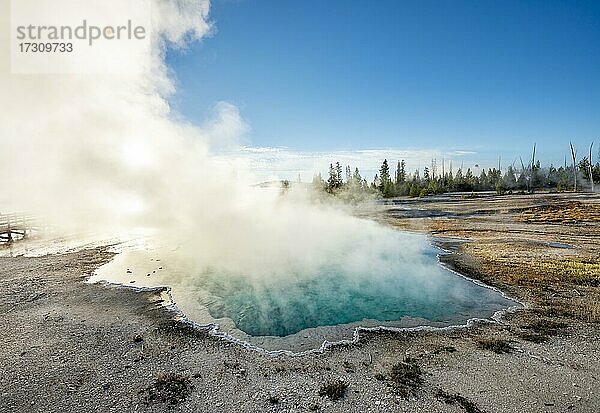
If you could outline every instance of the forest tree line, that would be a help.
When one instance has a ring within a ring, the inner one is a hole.
[[[462,166],[454,171],[451,166],[447,172],[444,165],[440,168],[434,158],[431,165],[408,173],[404,159],[398,162],[393,172],[385,158],[373,180],[369,182],[362,176],[358,168],[344,167],[338,162],[331,163],[326,181],[321,174],[315,175],[312,183],[315,188],[333,194],[348,194],[356,196],[365,193],[379,194],[384,197],[405,196],[418,197],[449,192],[495,191],[499,194],[511,193],[515,191],[532,193],[538,190],[574,191],[583,190],[592,190],[600,188],[600,162],[591,163],[593,143],[589,155],[577,160],[577,153],[571,144],[571,165],[566,163],[558,168],[551,164],[545,166],[535,159],[535,144],[533,151],[533,156],[526,165],[522,160],[519,168],[510,164],[503,173],[500,167],[484,169],[477,175],[469,167],[465,170]]]

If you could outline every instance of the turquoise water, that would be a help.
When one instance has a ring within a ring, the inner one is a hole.
[[[265,268],[252,274],[205,267],[184,258],[175,249],[130,250],[119,254],[109,263],[99,269],[91,281],[102,280],[141,287],[167,285],[172,288],[172,295],[179,309],[190,319],[199,324],[216,324],[222,332],[265,349],[301,351],[318,348],[324,340],[337,341],[352,338],[355,327],[378,327],[402,328],[427,325],[439,327],[464,324],[471,318],[489,319],[496,312],[518,304],[497,291],[475,283],[446,269],[438,263],[437,256],[440,251],[432,247],[424,236],[389,231],[375,233],[373,237],[357,242],[358,238],[349,241],[337,256],[332,250],[325,260],[314,252],[283,268]],[[262,262],[262,256],[257,256],[257,262]]]
[[[437,264],[435,251],[427,251],[428,258],[420,264],[426,266],[426,274],[420,275],[424,268],[407,268],[399,262],[400,256],[388,257],[389,263],[388,271],[348,273],[340,266],[332,265],[321,269],[310,276],[288,277],[282,280],[250,281],[246,277],[230,275],[226,277],[208,274],[197,278],[197,286],[210,293],[208,298],[199,299],[198,304],[206,307],[213,318],[231,318],[237,328],[251,336],[287,336],[316,326],[332,326],[367,320],[376,320],[382,322],[393,322],[408,316],[446,324],[465,321],[469,318],[481,316],[488,318],[496,311],[515,304],[496,291],[476,284],[449,271]]]

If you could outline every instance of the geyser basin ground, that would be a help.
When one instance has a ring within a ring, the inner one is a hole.
[[[352,338],[356,327],[377,327],[402,328],[422,326],[441,327],[464,324],[471,318],[489,319],[498,311],[518,305],[497,291],[472,281],[445,268],[438,263],[437,256],[440,251],[429,244],[425,236],[390,231],[393,235],[387,248],[374,254],[373,262],[357,264],[344,255],[334,257],[328,262],[306,268],[293,267],[271,272],[265,276],[228,272],[209,267],[201,268],[185,259],[176,251],[163,248],[149,248],[123,251],[95,273],[92,282],[101,280],[140,287],[170,285],[176,305],[189,319],[199,324],[218,324],[221,332],[267,350],[288,350],[296,352],[319,348],[325,340],[334,342]]]

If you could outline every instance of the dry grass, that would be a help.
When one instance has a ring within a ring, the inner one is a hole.
[[[529,265],[536,267],[541,271],[548,274],[556,274],[563,281],[579,285],[596,287],[600,286],[600,262],[593,262],[575,259],[569,259],[571,260],[545,261],[530,262]]]
[[[600,322],[600,258],[593,256],[596,251],[562,250],[540,247],[525,243],[499,243],[483,240],[478,243],[472,243],[464,246],[464,252],[475,259],[475,263],[483,272],[502,284],[525,287],[536,293],[536,301],[547,310],[547,314],[560,317],[569,317],[588,322]]]
[[[596,291],[589,294],[584,297],[566,298],[545,298],[541,303],[541,308],[538,309],[538,313],[545,316],[552,317],[560,317],[577,319],[589,323],[600,323],[600,292]]]
[[[600,222],[600,206],[593,204],[586,204],[576,201],[571,201],[553,205],[549,205],[527,209],[520,214],[520,221],[535,223],[559,223],[566,224],[582,222]]]
[[[423,373],[420,367],[414,359],[410,358],[406,358],[405,360],[394,365],[390,372],[390,378],[394,386],[399,392],[402,395],[406,397],[410,394],[416,394],[417,389],[422,385],[423,381],[422,377]]]
[[[143,397],[143,401],[147,404],[158,403],[167,403],[173,405],[177,404],[185,400],[187,396],[192,392],[193,386],[189,377],[178,373],[170,372],[162,372],[157,375],[154,383],[141,391],[140,393]]]
[[[513,352],[514,348],[509,341],[502,339],[480,339],[477,344],[479,348],[491,351],[497,354],[501,354]]]
[[[340,399],[345,396],[348,385],[347,383],[341,380],[334,381],[325,383],[321,386],[318,394],[321,396],[325,396],[335,401]]]
[[[533,305],[539,314],[546,317],[571,319],[592,323],[600,323],[600,245],[597,241],[600,237],[600,204],[597,197],[591,197],[590,201],[568,200],[564,195],[541,195],[528,197],[503,197],[500,205],[493,197],[439,204],[427,204],[431,208],[442,208],[448,211],[458,207],[473,212],[473,216],[456,218],[448,217],[426,220],[404,220],[404,226],[423,226],[425,230],[450,237],[467,238],[472,242],[460,244],[458,261],[459,270],[469,273],[485,282],[496,286]],[[574,245],[575,249],[553,248],[551,242],[559,242]],[[535,340],[544,340],[544,334],[523,332]],[[492,214],[477,212],[495,210]],[[538,206],[543,201],[546,205]],[[515,213],[509,211],[524,211]]]
[[[585,286],[596,287],[600,286],[600,261],[581,258],[565,258],[549,257],[542,252],[532,254],[536,249],[530,248],[526,254],[519,254],[517,247],[506,254],[502,254],[502,248],[495,245],[488,245],[487,252],[485,244],[472,249],[475,254],[482,260],[482,264],[486,272],[503,278],[511,284],[521,285],[548,284],[572,284],[578,286]]]
[[[525,331],[518,335],[519,337],[525,340],[536,343],[541,343],[547,341],[550,337],[563,334],[567,326],[566,323],[545,319],[541,319],[539,320],[528,324],[523,327]]]

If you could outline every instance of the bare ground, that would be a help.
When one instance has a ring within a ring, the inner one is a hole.
[[[435,412],[600,412],[600,336],[599,287],[600,225],[597,209],[600,196],[544,195],[475,198],[443,197],[420,200],[401,199],[390,205],[382,218],[401,228],[429,232],[438,236],[468,238],[471,243],[439,242],[455,252],[443,258],[448,265],[496,286],[529,304],[527,308],[505,317],[503,324],[479,324],[471,328],[431,333],[372,334],[363,336],[358,344],[329,350],[323,354],[301,357],[269,357],[214,339],[179,322],[160,304],[160,293],[83,283],[94,269],[111,259],[111,255],[99,249],[35,258],[0,258],[0,338],[0,412],[220,411]]]

